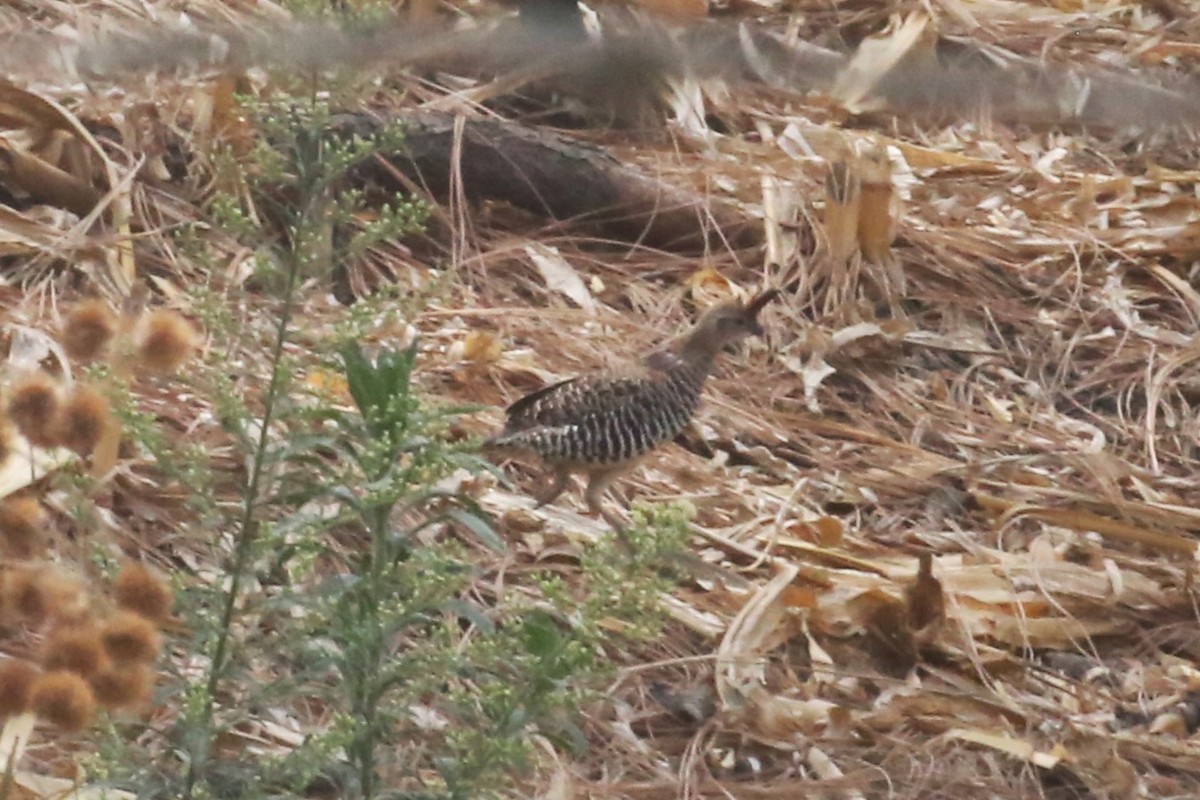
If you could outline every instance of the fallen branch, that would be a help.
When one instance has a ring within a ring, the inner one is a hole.
[[[391,190],[400,191],[404,186],[392,169],[426,188],[434,198],[444,202],[450,195],[453,174],[460,174],[464,194],[469,201],[500,200],[526,211],[594,230],[625,241],[637,241],[668,250],[698,251],[723,239],[736,248],[754,246],[760,241],[761,224],[730,205],[667,184],[625,165],[603,150],[577,140],[506,121],[473,119],[463,120],[460,147],[456,147],[455,116],[428,112],[402,116],[406,128],[405,151],[362,167],[356,177],[372,180]],[[363,114],[343,115],[335,120],[347,133],[368,134],[385,124],[385,120]]]

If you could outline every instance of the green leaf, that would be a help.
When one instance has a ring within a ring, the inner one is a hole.
[[[375,372],[363,353],[360,345],[355,341],[347,341],[341,349],[341,355],[344,365],[348,388],[361,414],[366,417],[374,406],[376,398],[380,397],[380,389]]]
[[[485,634],[492,634],[496,630],[494,622],[476,605],[466,601],[456,599],[445,603],[445,609],[450,612],[456,614],[469,622]]]
[[[505,543],[496,533],[491,524],[484,519],[482,509],[478,512],[462,508],[453,508],[447,511],[446,516],[466,529],[487,547],[495,552],[503,552],[507,549]]]
[[[523,706],[518,706],[510,710],[502,726],[502,732],[509,736],[518,733],[526,724],[529,718],[527,709]]]
[[[540,612],[533,612],[527,618],[524,625],[525,640],[527,651],[532,655],[544,660],[554,655],[561,648],[561,636],[554,622],[547,614]]]

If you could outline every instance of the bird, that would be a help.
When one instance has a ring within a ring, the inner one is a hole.
[[[699,404],[702,390],[718,356],[731,344],[764,333],[757,314],[780,293],[778,289],[768,289],[747,300],[731,299],[708,308],[690,330],[643,356],[639,361],[614,369],[584,374],[542,387],[508,405],[504,430],[484,443],[485,451],[500,455],[537,455],[551,472],[545,487],[534,495],[538,508],[555,501],[566,489],[573,474],[581,473],[589,479],[584,495],[589,511],[602,517],[617,532],[624,531],[620,516],[604,508],[603,498],[616,480],[634,468],[643,456],[679,435],[691,420]]]

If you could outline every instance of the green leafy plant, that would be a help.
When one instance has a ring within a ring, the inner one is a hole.
[[[269,548],[274,542],[273,528],[290,514],[287,494],[279,491],[276,478],[305,463],[299,456],[306,446],[305,414],[291,380],[298,366],[295,356],[287,355],[299,285],[307,278],[326,278],[350,256],[377,241],[417,229],[423,214],[418,203],[401,203],[374,215],[374,221],[357,225],[364,198],[346,187],[345,178],[353,167],[378,150],[396,151],[402,141],[398,129],[386,129],[373,139],[339,134],[331,124],[332,114],[325,105],[284,100],[277,103],[248,105],[261,136],[251,159],[239,159],[231,154],[216,160],[216,172],[237,190],[216,196],[211,206],[216,227],[257,252],[259,282],[279,296],[276,324],[267,347],[269,375],[259,410],[245,403],[238,386],[217,369],[209,386],[226,427],[246,453],[248,467],[238,516],[223,527],[232,528],[233,547],[228,581],[215,591],[221,596],[199,600],[194,621],[198,641],[211,649],[210,665],[202,688],[193,687],[191,701],[178,726],[187,761],[184,789],[191,796],[213,780],[211,743],[221,728],[235,724],[246,711],[218,721],[218,698],[226,682],[244,680],[249,662],[234,634],[239,614],[244,613],[246,585],[281,558]],[[359,226],[348,247],[336,250],[329,246],[335,229]],[[230,340],[224,353],[254,351],[257,340]],[[273,613],[269,605],[254,613]],[[302,547],[292,555],[304,556]]]
[[[457,599],[471,576],[468,564],[454,546],[420,547],[416,537],[433,526],[452,522],[497,550],[503,546],[470,496],[443,483],[456,470],[479,471],[483,466],[474,455],[446,446],[443,425],[455,409],[426,409],[413,391],[412,374],[417,354],[416,344],[402,351],[382,351],[371,361],[356,342],[348,341],[340,348],[348,389],[355,403],[355,411],[330,413],[335,432],[327,444],[336,455],[321,491],[336,503],[339,518],[349,517],[351,529],[365,536],[345,560],[345,570],[323,585],[321,609],[308,620],[332,641],[331,663],[346,681],[338,688],[355,723],[347,743],[347,756],[355,768],[359,793],[365,797],[375,796],[381,746],[401,729],[416,698],[437,687],[429,679],[452,666],[442,645],[449,643],[460,618],[490,627],[487,616]]]
[[[415,228],[424,211],[411,201],[365,215],[363,194],[347,188],[346,175],[366,157],[402,146],[395,130],[367,139],[348,135],[324,107],[284,102],[252,107],[263,141],[252,158],[217,165],[235,183],[211,204],[214,228],[256,254],[256,287],[274,300],[269,314],[240,317],[223,309],[211,290],[198,303],[218,356],[194,382],[209,398],[244,469],[231,502],[228,482],[187,462],[206,458],[201,448],[172,450],[170,443],[143,432],[143,446],[173,460],[170,472],[207,494],[199,517],[211,535],[217,571],[181,586],[179,607],[193,635],[182,647],[204,668],[178,675],[168,690],[176,712],[169,749],[181,757],[178,772],[162,761],[140,765],[115,738],[101,752],[113,784],[162,797],[290,797],[326,787],[345,797],[441,798],[448,800],[519,795],[537,738],[577,751],[587,745],[578,714],[611,672],[604,654],[614,645],[613,618],[621,619],[626,643],[657,635],[659,595],[670,583],[661,570],[664,555],[686,535],[683,517],[670,509],[637,518],[624,548],[609,542],[589,549],[576,581],[531,572],[519,588],[498,587],[495,565],[511,560],[506,544],[472,494],[480,476],[492,468],[465,442],[450,436],[454,419],[468,409],[431,404],[421,393],[419,341],[398,347],[368,346],[380,324],[411,319],[421,310],[422,293],[365,299],[326,329],[300,331],[295,316],[303,289],[374,245]],[[232,741],[265,718],[289,720],[306,732],[302,742],[260,750],[248,761]],[[260,366],[260,377],[230,371],[232,363]],[[134,433],[151,430],[131,411],[126,419]],[[422,287],[421,292],[443,291],[449,280]]]

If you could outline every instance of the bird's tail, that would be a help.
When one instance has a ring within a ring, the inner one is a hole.
[[[524,437],[524,432],[502,432],[485,439],[480,447],[484,454],[494,457],[505,457],[529,452],[530,448]]]
[[[517,431],[508,431],[502,432],[485,440],[482,445],[483,452],[490,457],[505,457],[527,455],[542,456],[546,455],[547,448],[552,446],[564,433],[564,427],[538,426]]]

